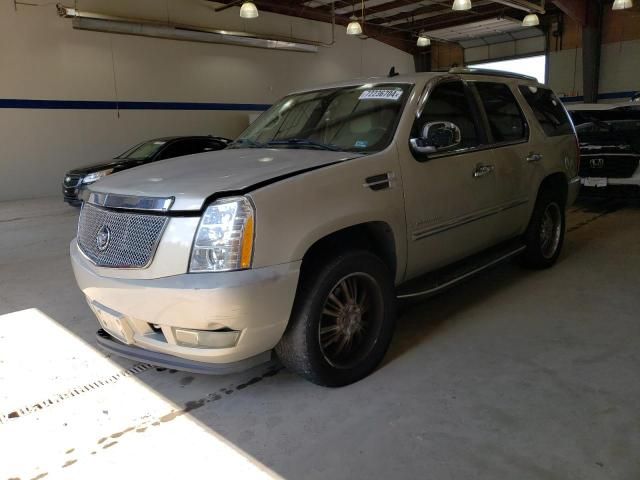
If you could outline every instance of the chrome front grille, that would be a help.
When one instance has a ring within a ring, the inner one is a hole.
[[[162,234],[169,218],[161,215],[149,215],[104,209],[85,203],[80,214],[77,239],[80,249],[96,266],[115,268],[144,268],[150,264],[154,256]]]

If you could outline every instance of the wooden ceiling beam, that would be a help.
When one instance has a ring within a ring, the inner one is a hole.
[[[562,12],[581,25],[586,27],[587,21],[587,9],[586,0],[553,0],[553,2]]]
[[[281,2],[277,0],[254,0],[259,10],[290,16],[327,23],[331,23],[331,9],[310,8],[300,4],[293,4]],[[409,33],[369,24],[368,21],[363,27],[364,34],[368,37],[382,42],[399,49],[408,53],[414,53],[416,48],[415,41]],[[335,14],[335,21],[336,25],[346,26],[349,22],[349,16]],[[226,0],[225,3],[233,3],[233,0]]]
[[[505,7],[499,4],[489,4],[467,12],[455,12],[414,22],[409,18],[406,23],[398,24],[393,26],[399,28],[415,30],[434,30],[454,27],[474,22],[505,16],[520,19],[523,17],[522,12],[516,9]]]
[[[441,5],[434,4],[428,6],[420,7],[416,9],[399,13],[385,17],[377,17],[371,20],[372,22],[377,24],[399,20],[406,18],[411,18],[417,15],[426,14],[443,14],[451,13],[452,9]],[[365,14],[369,15],[369,11],[365,9]]]

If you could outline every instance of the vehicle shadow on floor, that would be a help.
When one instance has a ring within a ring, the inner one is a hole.
[[[496,293],[501,291],[508,286],[512,286],[523,279],[530,271],[524,269],[518,265],[516,259],[508,262],[481,273],[436,295],[427,298],[397,301],[398,315],[394,338],[381,368],[387,364],[393,362],[413,348],[429,341],[433,337],[446,331],[448,321],[453,318],[481,303],[485,302]]]

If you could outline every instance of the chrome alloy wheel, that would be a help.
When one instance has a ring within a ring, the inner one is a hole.
[[[376,344],[382,324],[384,312],[382,293],[374,278],[364,272],[355,272],[340,279],[330,291],[324,303],[318,328],[318,336],[321,353],[326,361],[335,368],[351,368],[368,355]]]
[[[549,259],[554,256],[559,246],[562,232],[562,214],[559,205],[554,202],[548,204],[543,214],[540,227],[540,244],[541,252],[544,258]]]

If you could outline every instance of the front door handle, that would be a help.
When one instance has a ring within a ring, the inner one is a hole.
[[[539,153],[534,152],[530,152],[526,160],[530,163],[534,162],[538,162],[542,160],[543,159],[543,155]]]
[[[476,178],[482,177],[491,173],[494,171],[495,167],[494,165],[478,164],[479,165],[476,165],[473,175],[475,179]]]

